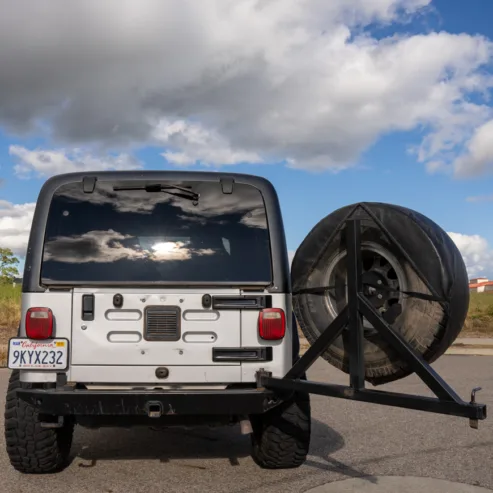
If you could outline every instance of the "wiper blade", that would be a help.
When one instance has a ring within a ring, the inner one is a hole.
[[[188,189],[182,187],[171,185],[152,184],[152,185],[139,186],[135,187],[129,186],[113,187],[113,191],[125,191],[144,190],[150,193],[162,192],[174,196],[190,200],[194,202],[198,202],[200,195]],[[174,192],[170,190],[178,190],[178,192]]]

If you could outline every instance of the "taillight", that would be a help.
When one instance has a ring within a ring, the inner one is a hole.
[[[27,310],[25,324],[26,336],[31,339],[47,339],[52,337],[53,331],[53,316],[52,312],[49,308],[39,307],[32,307]]]
[[[284,338],[286,327],[286,319],[284,311],[282,309],[270,308],[261,311],[259,316],[258,327],[260,338],[267,340],[279,340]]]

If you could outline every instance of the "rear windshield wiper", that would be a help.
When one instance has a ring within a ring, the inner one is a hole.
[[[129,186],[113,187],[113,191],[123,191],[144,190],[150,193],[162,192],[174,196],[182,198],[193,201],[194,203],[198,203],[199,198],[199,194],[185,188],[173,185],[152,184],[152,185],[139,186],[135,187]],[[178,192],[174,191],[170,190],[178,190]]]

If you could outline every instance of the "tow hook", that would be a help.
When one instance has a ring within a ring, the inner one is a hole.
[[[163,413],[162,404],[159,402],[148,402],[146,405],[146,409],[147,413],[150,418],[159,418],[161,417]]]

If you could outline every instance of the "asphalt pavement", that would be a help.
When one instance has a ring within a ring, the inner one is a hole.
[[[474,486],[493,489],[493,418],[480,422],[478,431],[470,428],[467,419],[314,396],[312,400],[313,426],[311,452],[306,464],[298,469],[282,471],[260,470],[249,457],[249,438],[241,435],[237,426],[229,428],[153,431],[147,428],[87,430],[77,427],[74,439],[73,456],[70,466],[62,473],[40,476],[21,475],[12,469],[6,456],[3,431],[0,435],[0,492],[17,493],[47,492],[52,493],[135,493],[174,492],[282,493],[314,491],[341,492],[351,491],[360,492],[395,491],[396,484],[402,484],[402,492],[438,493],[438,484],[449,485],[449,492],[472,492],[477,490]],[[470,390],[477,385],[483,387],[477,399],[493,408],[493,356],[443,356],[433,367],[465,398],[469,399]],[[347,377],[320,360],[309,373],[310,380],[346,383]],[[380,389],[431,395],[414,376]],[[3,409],[9,370],[0,370],[0,405]]]

